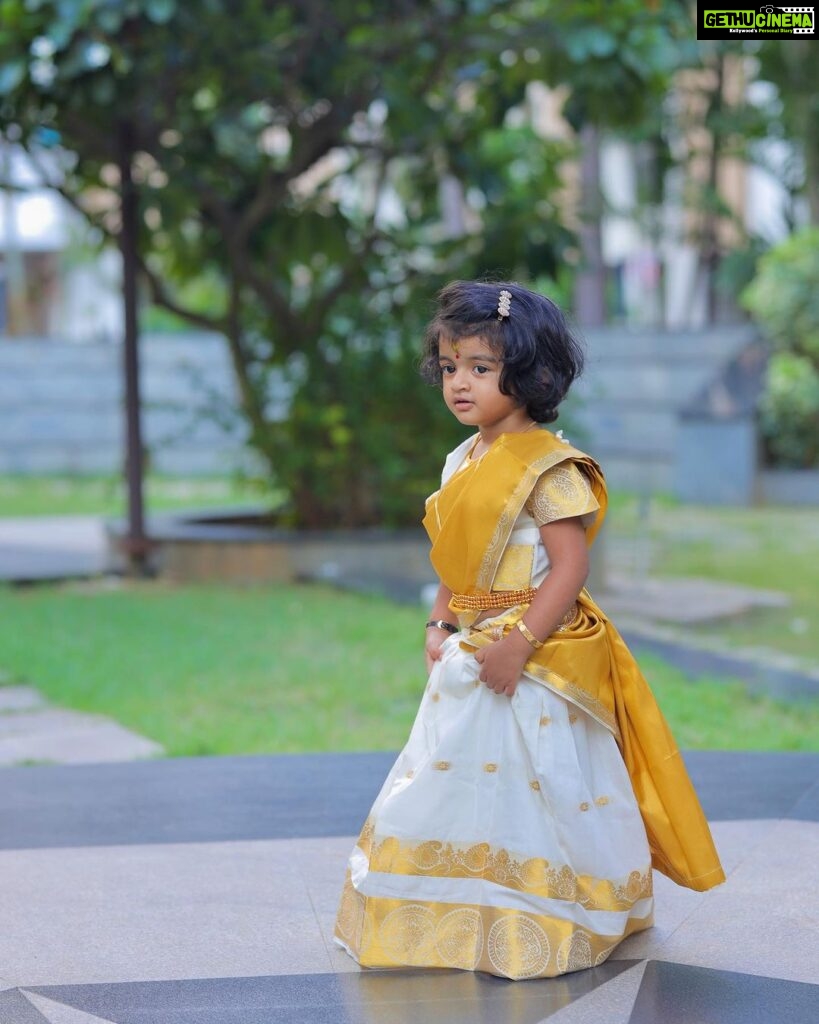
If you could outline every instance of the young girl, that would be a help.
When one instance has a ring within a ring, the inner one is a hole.
[[[407,744],[391,770],[369,814],[350,859],[335,930],[336,939],[363,967],[430,966],[484,971],[514,979],[552,976],[600,964],[624,937],[653,924],[652,865],[681,885],[703,891],[725,880],[711,835],[674,741],[634,658],[585,588],[589,547],[600,528],[608,499],[598,463],[541,425],[555,420],[558,406],[582,368],[582,353],[555,303],[512,283],[456,282],[443,289],[425,341],[424,377],[442,385],[444,401],[458,421],[477,430],[445,459],[441,488],[427,499],[425,520],[440,585],[427,627],[426,654],[429,680]]]

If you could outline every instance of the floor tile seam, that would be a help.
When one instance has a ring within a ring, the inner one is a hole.
[[[689,911],[685,912],[683,917],[676,922],[676,923],[655,948],[658,951],[662,949],[664,945],[670,941],[679,929],[689,921],[707,902],[707,893],[701,892],[695,894],[699,897]],[[653,955],[647,959],[655,959]],[[657,927],[656,921],[652,927]],[[650,929],[648,934],[650,935]]]
[[[790,825],[802,826],[813,829],[819,832],[819,822],[811,819],[789,818],[770,819],[771,828],[756,842],[742,859],[728,874],[729,880],[741,872],[748,870],[754,858],[760,854],[764,855],[764,849],[772,845],[776,845],[781,842],[781,833]]]
[[[19,986],[18,991],[28,1003],[34,1011],[41,1016],[44,1024],[48,1024],[53,1019],[46,1016],[44,1012],[30,996],[34,996],[42,999],[46,999],[51,1003],[78,1013],[85,1013],[85,1011],[77,1011],[77,1008],[61,1000],[54,999],[50,997],[45,997],[22,986]],[[102,1024],[116,1024],[108,1019],[94,1016],[89,1013],[87,1015],[89,1021],[98,1021]]]
[[[169,986],[178,987],[182,985],[194,986],[212,984],[281,981],[288,981],[294,978],[335,978],[339,972],[332,970],[303,970],[297,971],[274,971],[239,974],[200,974],[193,976],[184,974],[177,976],[167,974],[162,976],[115,978],[104,978],[92,980],[44,981],[25,982],[14,986],[14,990],[29,992],[59,1001],[53,994],[54,990],[120,988],[127,986]]]
[[[111,850],[109,851],[139,849],[146,850],[158,848],[165,849],[176,847],[182,850],[195,847],[255,846],[295,843],[306,840],[339,839],[348,839],[353,845],[358,837],[353,836],[318,836],[249,838],[171,841],[86,844],[77,844],[19,847],[4,847],[0,844],[0,858],[4,855],[45,853],[62,853]]]
[[[792,820],[796,821],[807,820],[794,815],[797,806],[808,798],[810,794],[819,788],[819,777],[806,786],[790,807],[788,813],[784,816],[784,820]],[[815,819],[807,819],[808,820],[817,820]]]
[[[562,1007],[553,1014],[538,1023],[545,1024],[554,1020],[555,1024],[559,1024],[562,1015],[574,1014],[579,1007],[581,1013],[584,1000],[594,997],[601,989],[612,984],[632,971],[637,970],[644,971],[652,958],[638,959],[601,986],[596,987],[575,999],[566,1007]],[[590,1024],[598,1024],[600,1017],[590,1018]]]
[[[709,891],[721,892],[733,876],[744,867],[759,849],[769,842],[774,834],[790,819],[784,818],[772,818],[770,819],[745,819],[739,824],[767,823],[770,827],[755,840],[751,840],[747,846],[743,844],[743,852],[741,858],[726,873],[726,881],[720,885]],[[717,852],[719,855],[719,847],[717,843]]]
[[[335,973],[331,950],[327,939],[325,936],[324,929],[309,886],[308,881],[305,877],[301,864],[298,865],[298,874],[307,896],[317,929],[323,945],[327,959],[330,972]]]

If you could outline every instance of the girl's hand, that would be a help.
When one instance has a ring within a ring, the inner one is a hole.
[[[530,658],[533,649],[519,631],[514,629],[506,636],[477,651],[475,657],[481,668],[479,679],[497,694],[504,694],[510,697],[514,695],[525,662]]]
[[[425,656],[426,670],[428,675],[431,673],[434,662],[441,658],[441,648],[446,639],[453,634],[446,630],[435,627],[430,627],[426,629]]]

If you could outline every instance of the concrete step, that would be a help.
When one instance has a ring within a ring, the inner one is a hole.
[[[664,332],[609,329],[585,331],[588,363],[573,392],[577,399],[571,407],[571,417],[586,433],[580,445],[601,460],[610,485],[623,489],[672,491],[675,487],[675,464],[680,412],[694,400],[736,354],[748,346],[755,337],[753,326],[743,324],[716,328],[706,332]]]
[[[678,407],[694,398],[712,378],[721,364],[701,363],[694,365],[679,366],[657,359],[635,365],[630,363],[613,365],[593,364],[578,381],[575,391],[589,402],[601,400],[641,403],[648,400],[653,404],[671,405]]]
[[[625,362],[658,361],[671,364],[689,362],[722,363],[742,349],[757,336],[755,329],[750,323],[716,325],[705,330],[691,331],[667,331],[662,329],[609,327],[584,329],[581,333],[585,341],[590,362],[604,364]]]

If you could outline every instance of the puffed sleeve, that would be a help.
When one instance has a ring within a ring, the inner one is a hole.
[[[593,523],[600,506],[593,494],[589,481],[581,469],[573,462],[567,460],[542,473],[525,504],[526,511],[535,519],[536,524],[540,526],[558,519],[579,516],[585,529]]]

